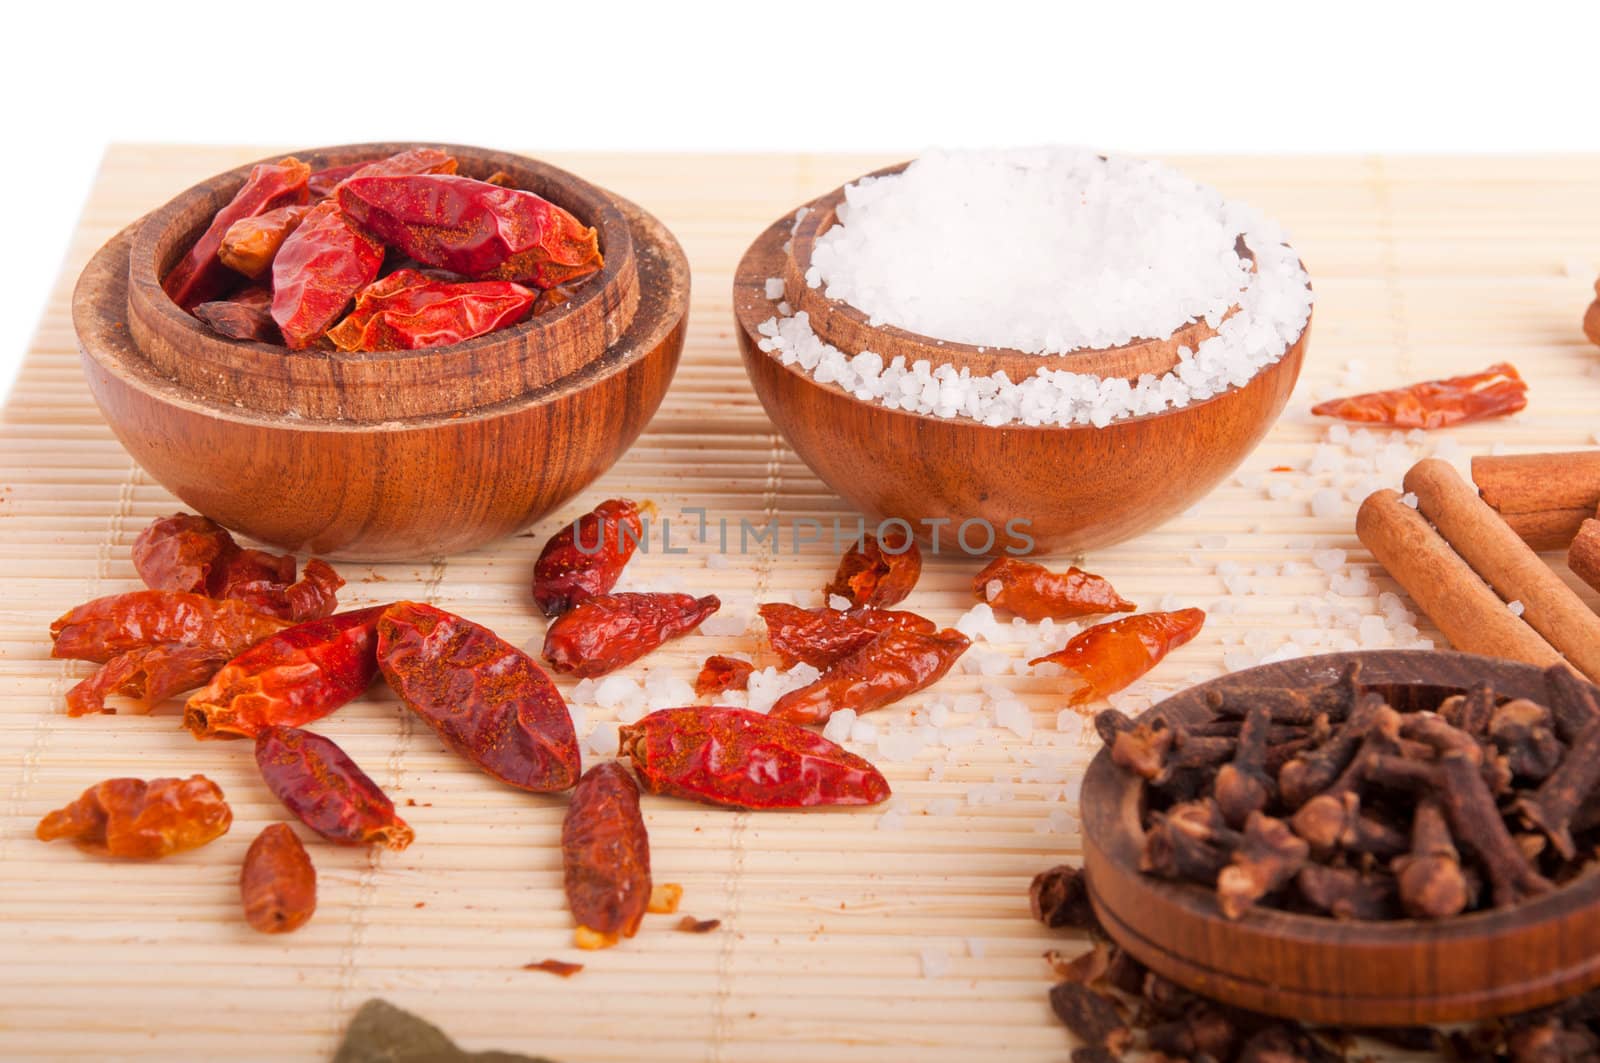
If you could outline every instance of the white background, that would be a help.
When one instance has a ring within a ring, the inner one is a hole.
[[[6,155],[0,175],[0,393],[8,387],[39,319],[104,144],[119,140],[257,143],[295,146],[377,139],[438,139],[515,149],[760,150],[894,149],[1069,142],[1131,152],[1556,152],[1600,150],[1600,3],[1490,5],[1377,3],[1127,4],[925,3],[629,3],[465,2],[90,4],[22,2],[5,6],[0,84]]]

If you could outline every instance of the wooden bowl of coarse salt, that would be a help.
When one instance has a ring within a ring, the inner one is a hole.
[[[223,338],[171,300],[161,279],[247,179],[249,164],[204,180],[116,235],[93,257],[78,281],[71,306],[88,387],[110,427],[140,466],[190,508],[255,539],[286,549],[368,561],[437,558],[523,529],[595,480],[625,452],[651,418],[671,381],[683,345],[689,298],[688,260],[668,229],[641,208],[567,172],[524,156],[467,146],[377,142],[294,152],[314,170],[380,159],[415,148],[440,148],[458,160],[458,174],[485,180],[494,174],[569,211],[597,232],[605,267],[576,286],[568,305],[501,330],[446,346],[355,354]]]
[[[746,369],[769,416],[804,461],[838,493],[873,519],[907,521],[923,543],[973,553],[1082,550],[1126,540],[1185,510],[1235,469],[1274,423],[1294,387],[1305,350],[1312,305],[1309,277],[1275,224],[1160,164],[1064,148],[934,153],[839,188],[769,226],[746,251],[734,279],[735,316]]]

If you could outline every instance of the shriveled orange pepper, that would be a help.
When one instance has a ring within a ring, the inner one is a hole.
[[[1119,596],[1110,582],[1101,577],[1070,566],[1065,573],[1054,573],[1042,565],[1010,557],[1001,557],[994,560],[974,577],[973,588],[979,599],[1030,621],[1048,618],[1060,620],[1095,614],[1131,611],[1137,607]]]
[[[216,213],[207,229],[162,280],[163,289],[185,311],[214,298],[226,290],[233,275],[220,260],[219,251],[225,235],[236,221],[268,212],[280,206],[307,202],[310,167],[291,157],[274,164],[264,164],[253,167],[244,184],[229,203]]]
[[[970,638],[952,628],[930,634],[900,630],[887,630],[865,645],[833,663],[815,682],[782,695],[768,714],[773,718],[800,724],[822,724],[842,708],[864,713],[881,708],[924,688],[943,677],[970,645]]]
[[[310,919],[316,908],[316,872],[308,853],[292,829],[285,823],[274,823],[264,829],[247,851],[240,878],[241,901],[246,921],[256,930],[263,933],[286,933],[297,929]]]
[[[869,533],[843,554],[833,580],[824,588],[824,594],[845,598],[854,606],[882,608],[897,604],[910,593],[919,578],[922,564],[920,550],[911,535],[896,527],[892,533],[882,537]]]
[[[88,788],[76,801],[45,816],[36,827],[36,836],[43,842],[67,837],[88,853],[119,858],[155,859],[204,845],[227,832],[233,817],[218,785],[198,773],[188,779],[160,778],[148,781],[134,778],[110,779]]]
[[[1205,620],[1205,612],[1195,607],[1172,612],[1151,612],[1096,625],[1076,635],[1062,650],[1029,661],[1033,665],[1049,662],[1064,668],[1081,683],[1068,697],[1068,705],[1077,705],[1121,691],[1154,668],[1170,651],[1187,643],[1200,631]]]
[[[1409,429],[1414,428],[1430,429],[1513,413],[1526,407],[1527,385],[1510,363],[1498,363],[1481,373],[1420,383],[1400,388],[1326,401],[1312,408],[1312,414],[1333,417],[1348,421]]]

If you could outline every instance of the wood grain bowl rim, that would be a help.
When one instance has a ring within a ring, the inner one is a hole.
[[[692,279],[686,254],[672,232],[654,216],[623,197],[607,193],[628,222],[631,237],[646,253],[637,255],[642,287],[639,308],[624,334],[597,359],[573,373],[509,400],[449,412],[382,421],[285,416],[226,402],[189,387],[162,374],[135,345],[124,320],[111,318],[96,305],[97,295],[85,282],[95,271],[86,266],[72,292],[71,313],[80,352],[128,384],[164,402],[223,420],[283,431],[337,432],[354,434],[420,430],[496,419],[537,405],[559,402],[569,394],[602,382],[650,355],[662,337],[684,326],[690,308]],[[113,236],[91,257],[91,265],[116,256],[111,268],[126,276],[127,260],[144,218],[140,218]],[[648,274],[655,282],[642,283]]]
[[[192,351],[203,358],[213,343],[258,358],[311,365],[342,358],[379,373],[389,366],[400,368],[447,352],[452,359],[469,361],[536,333],[559,329],[574,315],[594,316],[597,327],[603,312],[596,306],[637,267],[632,224],[621,209],[621,201],[614,194],[570,172],[530,156],[476,146],[428,141],[380,141],[334,145],[276,153],[199,180],[135,222],[129,254],[129,292],[141,299],[141,311],[155,314],[163,328],[192,340]],[[242,185],[253,167],[292,156],[317,168],[370,158],[374,160],[421,147],[443,150],[475,169],[516,169],[536,175],[541,187],[534,191],[597,229],[605,262],[600,272],[578,285],[572,302],[556,310],[488,334],[444,347],[350,354],[316,348],[294,351],[281,344],[225,338],[176,305],[159,283],[176,255],[204,230],[198,222],[174,237],[176,220],[220,191],[228,195]],[[170,239],[171,245],[165,257],[157,252]],[[625,304],[626,317],[630,319],[635,307]],[[632,286],[633,301],[637,302],[637,285]],[[616,337],[605,337],[602,350]],[[624,332],[630,320],[621,320]]]
[[[751,243],[739,263],[734,275],[734,312],[739,327],[755,355],[769,358],[780,368],[803,382],[835,397],[874,410],[877,414],[903,416],[925,422],[952,427],[969,427],[988,431],[1045,432],[1099,431],[1104,429],[1092,424],[1029,424],[1013,421],[1001,425],[988,425],[961,414],[953,418],[886,406],[875,400],[860,399],[834,382],[821,382],[800,366],[786,363],[770,351],[763,351],[758,344],[764,339],[758,330],[761,323],[776,315],[776,303],[765,296],[765,279],[782,274],[785,257],[781,245],[789,239],[794,212],[792,211],[776,220]],[[1306,324],[1278,359],[1263,366],[1243,385],[1234,385],[1181,407],[1171,407],[1154,413],[1116,418],[1105,427],[1127,426],[1197,411],[1238,393],[1262,377],[1282,371],[1287,365],[1297,365],[1303,359],[1303,348],[1315,316],[1315,305],[1308,314]],[[1295,357],[1296,348],[1301,348],[1302,358]],[[1308,274],[1307,288],[1312,289]]]

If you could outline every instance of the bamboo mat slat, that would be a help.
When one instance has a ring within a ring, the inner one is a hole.
[[[504,1047],[570,1061],[661,1061],[1064,1060],[1071,1042],[1047,1011],[1045,948],[1075,946],[1029,919],[1026,888],[1034,871],[1077,856],[1076,783],[1095,746],[1079,726],[1057,731],[1058,689],[1049,679],[998,677],[1032,711],[1032,737],[987,727],[973,745],[882,764],[897,792],[891,808],[806,815],[729,813],[666,800],[647,802],[656,878],[685,884],[684,911],[723,922],[709,935],[679,934],[660,916],[623,947],[582,957],[572,951],[556,844],[563,803],[500,788],[444,751],[382,687],[320,724],[400,802],[419,839],[403,854],[353,852],[317,844],[321,907],[306,929],[282,939],[254,935],[239,918],[235,876],[245,848],[264,824],[283,817],[241,744],[193,742],[172,713],[68,720],[61,697],[86,666],[48,659],[47,624],[73,603],[138,586],[127,552],[140,527],[176,502],[129,461],[83,389],[66,303],[79,268],[116,229],[198,179],[266,152],[262,148],[122,145],[110,149],[14,392],[0,418],[0,782],[0,1055],[8,1059],[324,1059],[356,1006],[377,994],[432,1018],[470,1048]],[[1287,487],[1268,489],[1274,466],[1303,470],[1328,429],[1307,416],[1308,398],[1336,390],[1358,362],[1364,389],[1514,360],[1533,384],[1527,413],[1451,433],[1464,452],[1591,447],[1600,428],[1600,360],[1576,328],[1600,255],[1600,157],[1448,158],[1177,158],[1178,166],[1282,220],[1310,268],[1319,298],[1308,361],[1290,410],[1237,476],[1172,524],[1088,560],[1140,603],[1233,604],[1131,694],[1136,706],[1220,670],[1245,639],[1267,649],[1311,625],[1303,602],[1329,594],[1311,552],[1338,547],[1373,577],[1370,593],[1340,602],[1368,616],[1390,584],[1355,541],[1350,497],[1336,517],[1313,517],[1308,500],[1319,487],[1354,494],[1360,470],[1287,474]],[[776,437],[740,369],[729,304],[732,269],[748,241],[772,219],[854,175],[895,160],[873,156],[584,155],[553,158],[654,211],[682,240],[695,271],[691,325],[681,369],[660,413],[630,453],[589,491],[531,531],[467,555],[380,566],[342,565],[350,605],[421,596],[535,646],[543,628],[525,594],[531,560],[545,534],[606,496],[651,497],[669,517],[703,504],[713,519],[855,518]],[[102,777],[198,772],[218,780],[236,811],[233,831],[207,848],[152,865],[110,864],[31,838],[36,819]],[[733,609],[816,591],[836,560],[827,544],[706,564],[712,544],[689,543],[689,555],[640,554],[629,569],[636,585],[720,593]],[[948,624],[969,607],[970,560],[932,559],[910,605]],[[685,638],[643,662],[690,680],[707,653],[759,648],[750,635]],[[886,728],[939,699],[980,693],[983,677],[962,673],[875,717]],[[582,960],[588,967],[569,981],[519,968],[548,956]],[[1229,596],[1216,566],[1229,560],[1256,572],[1254,593]],[[589,721],[616,715],[588,705]]]

